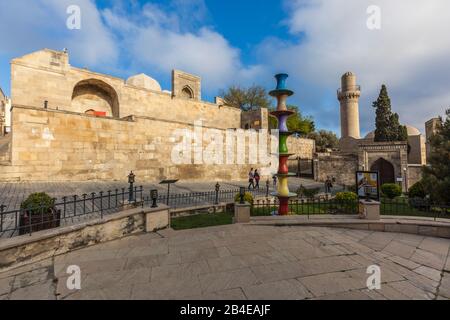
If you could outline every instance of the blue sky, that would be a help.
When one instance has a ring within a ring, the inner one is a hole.
[[[376,99],[381,83],[387,84],[395,112],[399,113],[401,122],[416,126],[423,132],[423,123],[430,118],[443,113],[450,104],[450,41],[448,35],[450,28],[450,2],[446,0],[423,1],[419,0],[295,0],[278,1],[272,0],[169,0],[165,1],[49,0],[0,0],[0,86],[9,94],[9,61],[13,58],[47,47],[60,50],[68,48],[72,65],[125,78],[143,72],[157,79],[164,89],[170,89],[170,70],[174,68],[201,75],[204,100],[213,100],[220,90],[234,84],[246,86],[254,84],[263,85],[269,90],[274,86],[273,74],[284,71],[290,74],[289,84],[296,93],[289,101],[299,107],[302,113],[313,116],[317,127],[339,132],[339,104],[336,98],[336,89],[340,87],[340,76],[349,70],[356,73],[362,92],[360,111],[362,135],[374,127],[374,111],[370,104]],[[81,6],[82,30],[66,29],[67,7],[73,4]],[[374,4],[381,8],[381,30],[369,30],[365,24],[368,18],[367,7]]]

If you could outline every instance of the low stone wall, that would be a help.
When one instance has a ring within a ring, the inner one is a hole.
[[[450,238],[450,220],[447,222],[442,219],[435,221],[429,218],[407,217],[393,217],[381,216],[381,220],[364,220],[350,215],[334,217],[330,215],[323,215],[319,217],[312,218],[307,220],[304,216],[270,217],[252,217],[251,222],[252,225],[287,226],[303,226],[326,227],[376,231],[385,232],[390,232],[414,234],[433,237]]]
[[[146,232],[151,232],[168,227],[170,223],[169,207],[161,205],[157,208],[137,208],[131,209],[86,222],[77,225],[41,231],[31,235],[26,235],[0,241],[0,271],[3,271],[66,253],[73,250],[79,249],[100,243],[118,239],[137,233]]]

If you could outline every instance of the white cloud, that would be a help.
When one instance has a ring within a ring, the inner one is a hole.
[[[363,89],[360,108],[363,126],[366,130],[373,126],[374,111],[371,106],[371,102],[376,99],[381,84],[386,83],[392,98],[394,111],[398,112],[402,121],[422,128],[424,122],[437,114],[441,114],[445,106],[450,104],[446,91],[450,82],[450,65],[447,60],[450,55],[450,38],[448,34],[450,27],[450,2],[446,0],[423,1],[419,0],[298,0],[289,2],[288,7],[291,14],[286,23],[291,33],[299,39],[298,43],[283,43],[278,40],[268,40],[260,47],[265,54],[267,61],[271,61],[277,68],[285,70],[300,77],[303,83],[307,83],[316,87],[309,99],[320,103],[321,88],[331,89],[330,95],[334,95],[334,89],[340,86],[340,76],[345,72],[350,70],[355,72]],[[325,117],[324,123],[332,119],[338,124],[338,103],[336,99],[334,105],[313,106],[312,112],[318,121]],[[381,31],[371,31],[366,26],[368,15],[366,11],[369,5],[378,5],[381,9]],[[270,56],[277,56],[276,60],[270,60]]]
[[[239,49],[234,47],[220,34],[206,25],[193,30],[190,23],[185,21],[180,12],[174,12],[168,13],[154,4],[148,4],[143,7],[138,16],[132,15],[122,19],[119,8],[104,10],[104,16],[107,24],[119,34],[138,68],[149,69],[168,74],[173,69],[179,69],[192,73],[200,75],[203,79],[202,85],[208,92],[222,88],[236,81],[243,83],[249,82],[263,70],[260,66],[244,66],[241,62]],[[183,15],[188,15],[187,11],[198,6],[184,7],[182,11]]]
[[[116,62],[118,53],[113,36],[103,24],[99,11],[92,0],[16,0],[14,1],[3,1],[0,13],[0,36],[1,42],[0,53],[12,54],[16,56],[26,54],[46,47],[60,50],[68,48],[73,58],[84,65],[93,67]],[[81,10],[81,30],[69,30],[66,26],[66,21],[69,16],[66,11],[69,5],[78,5]]]

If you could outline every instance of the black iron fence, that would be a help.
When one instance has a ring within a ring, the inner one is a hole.
[[[40,205],[32,208],[6,210],[6,205],[0,205],[0,237],[11,237],[19,235],[28,234],[46,229],[75,224],[87,220],[97,218],[101,218],[105,215],[117,212],[123,209],[124,206],[130,204],[134,206],[151,206],[153,202],[151,190],[145,190],[142,186],[130,188],[125,188],[80,195],[66,196],[59,199],[54,199],[54,204],[52,208]],[[156,202],[159,204],[165,204],[174,209],[234,202],[236,195],[239,194],[239,189],[221,190],[219,188],[214,191],[206,192],[197,192],[178,194],[161,194],[157,196]],[[267,197],[269,194],[269,188],[260,188],[262,189],[248,190],[254,197],[263,196]]]
[[[12,237],[17,235],[30,234],[37,231],[68,225],[88,219],[97,218],[103,218],[104,215],[116,212],[126,205],[131,204],[135,206],[140,205],[144,205],[145,201],[149,201],[149,197],[145,197],[142,185],[141,187],[125,188],[112,190],[105,192],[101,191],[97,193],[84,194],[80,196],[64,196],[60,200],[54,199],[54,205],[50,207],[42,205],[37,205],[34,207],[23,208],[10,210],[5,210],[6,206],[0,204],[0,236],[7,237]]]
[[[329,199],[318,198],[316,199],[300,199],[290,200],[289,203],[290,214],[297,215],[306,215],[306,216],[322,214],[358,214],[358,201]],[[268,216],[276,214],[279,203],[277,199],[274,200],[270,199],[255,200],[251,208],[251,216]]]
[[[380,211],[381,215],[406,216],[413,216],[428,217],[436,219],[439,218],[450,218],[450,205],[433,204],[428,200],[415,198],[411,199],[405,198],[398,198],[393,200],[384,198],[381,201]],[[359,208],[359,200],[343,200],[320,198],[314,199],[294,199],[289,202],[290,213],[294,215],[308,215],[333,214],[358,214]],[[251,216],[269,216],[276,213],[279,204],[277,199],[261,199],[254,202],[251,209]]]
[[[409,216],[413,216],[430,217],[435,219],[440,218],[450,218],[450,205],[446,204],[438,204],[432,203],[429,199],[415,198],[408,198],[403,198],[392,199],[384,198],[381,199],[381,206],[380,210],[382,215]]]

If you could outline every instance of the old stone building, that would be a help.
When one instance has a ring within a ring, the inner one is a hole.
[[[381,184],[386,183],[399,183],[405,191],[421,178],[421,167],[426,164],[426,154],[425,139],[417,128],[407,125],[408,141],[402,142],[374,142],[375,132],[371,132],[362,139],[360,137],[359,114],[359,100],[361,93],[361,88],[357,84],[355,74],[348,72],[341,77],[341,87],[338,91],[337,96],[340,103],[341,125],[341,138],[339,144],[339,151],[327,154],[316,154],[315,165],[315,179],[322,181],[330,176],[335,177],[338,182],[352,186],[355,182],[355,171],[359,170],[374,171],[379,171]]]
[[[213,129],[224,136],[227,130],[249,126],[255,129],[265,128],[268,120],[268,111],[263,109],[248,115],[235,108],[224,105],[218,97],[215,104],[203,101],[201,94],[201,78],[178,70],[172,71],[172,87],[170,91],[163,90],[156,80],[144,74],[135,75],[126,80],[71,66],[68,52],[45,49],[11,60],[12,133],[7,148],[0,149],[0,181],[103,180],[123,180],[132,169],[143,180],[157,180],[169,178],[196,180],[223,180],[244,179],[250,166],[258,166],[254,159],[246,164],[225,164],[192,162],[179,164],[171,161],[175,145],[180,144],[173,132],[184,132],[186,137],[196,136],[194,124],[203,129]],[[192,148],[197,148],[208,142],[206,137],[202,137],[192,143]],[[303,143],[297,152],[305,152],[312,157],[314,144],[308,151]]]

